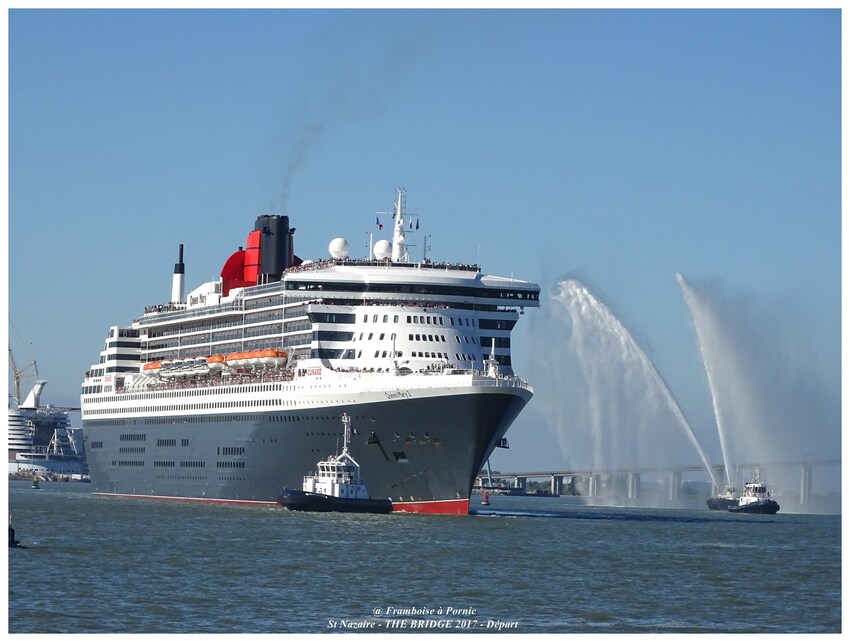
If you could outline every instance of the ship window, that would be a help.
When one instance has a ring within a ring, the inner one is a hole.
[[[363,323],[368,322],[368,315],[366,314],[364,314]]]
[[[386,358],[387,356],[387,351],[383,351],[381,356],[383,357],[381,358]]]
[[[385,333],[381,333],[379,336],[379,340],[383,340],[385,336]]]
[[[388,322],[388,315],[384,315],[383,318],[383,322],[386,323]]]
[[[378,315],[373,315],[373,322],[375,322],[375,324],[378,320]]]
[[[406,321],[408,324],[411,323],[411,316],[409,315],[406,316]]]
[[[373,337],[373,333],[369,333],[368,338],[368,340],[371,340]]]
[[[394,315],[393,321],[394,323],[398,323],[399,321],[399,315]]]

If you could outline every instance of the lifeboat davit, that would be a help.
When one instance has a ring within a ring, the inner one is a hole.
[[[207,358],[207,366],[210,372],[215,373],[221,372],[224,369],[226,356],[218,354],[220,355],[212,355]]]
[[[160,371],[162,366],[162,362],[157,361],[144,364],[142,370],[142,374],[153,376],[157,376]]]

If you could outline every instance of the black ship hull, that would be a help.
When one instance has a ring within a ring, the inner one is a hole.
[[[737,513],[756,514],[775,514],[779,511],[780,507],[776,501],[768,499],[728,508],[729,512]]]
[[[384,400],[358,403],[354,399],[316,408],[215,415],[150,416],[126,419],[84,421],[84,431],[93,491],[98,493],[142,497],[248,503],[276,503],[281,487],[300,488],[304,476],[314,470],[317,458],[336,450],[341,440],[340,415],[349,412],[357,431],[349,450],[363,468],[363,480],[372,497],[390,500],[398,511],[466,514],[473,481],[489,455],[532,395],[526,388],[473,386],[464,390],[387,393]]]
[[[278,504],[289,510],[296,511],[323,512],[367,513],[384,514],[394,511],[391,500],[371,499],[362,499],[340,498],[318,493],[311,493],[301,490],[284,488],[278,498]]]

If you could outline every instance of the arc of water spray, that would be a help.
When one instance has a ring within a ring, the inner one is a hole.
[[[727,485],[731,485],[729,451],[727,445],[726,427],[718,400],[718,384],[716,372],[708,356],[705,333],[701,325],[698,321],[699,315],[696,298],[693,289],[680,273],[676,273],[676,277],[691,315],[697,336],[698,345],[706,374],[711,394],[713,410],[718,430],[725,470],[726,481]]]
[[[662,395],[669,408],[696,450],[714,486],[718,488],[718,483],[711,466],[694,432],[662,376],[646,354],[639,346],[630,333],[605,305],[591,294],[587,288],[572,278],[561,283],[561,294],[578,303],[582,314],[587,315],[589,310],[595,310],[601,317],[607,327],[615,333],[623,350],[637,357],[644,371]]]

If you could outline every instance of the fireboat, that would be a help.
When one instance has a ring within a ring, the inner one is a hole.
[[[777,502],[770,498],[770,493],[767,491],[765,483],[760,480],[759,471],[757,468],[754,473],[752,481],[746,484],[743,492],[736,505],[728,508],[729,512],[739,513],[760,514],[775,514],[779,511],[780,507]]]

